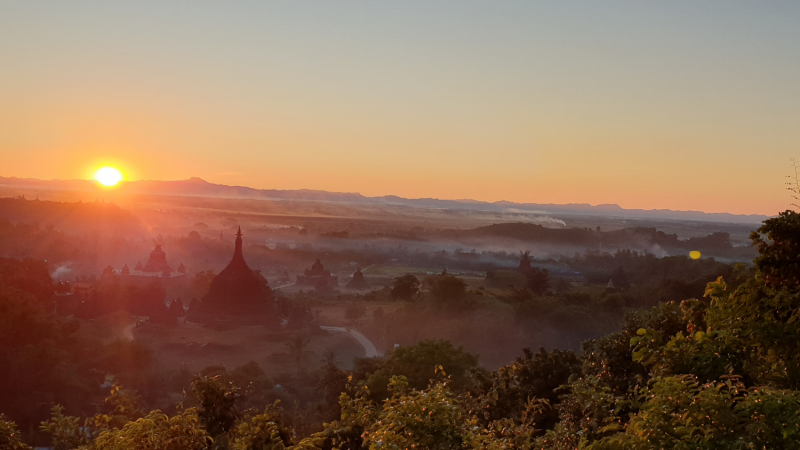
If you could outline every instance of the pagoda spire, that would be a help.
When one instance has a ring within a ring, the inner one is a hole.
[[[234,261],[241,260],[243,263],[244,261],[242,249],[242,236],[241,227],[239,226],[236,236],[235,245],[235,250],[232,262]]]

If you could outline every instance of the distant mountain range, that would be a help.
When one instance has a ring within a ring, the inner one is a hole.
[[[122,182],[117,189],[120,193],[131,194],[260,199],[276,201],[293,201],[372,205],[395,205],[415,208],[465,210],[497,212],[526,212],[561,216],[570,215],[624,218],[682,220],[729,223],[754,224],[762,222],[768,216],[760,215],[741,215],[726,213],[708,213],[696,211],[625,209],[615,204],[590,205],[586,204],[554,204],[516,203],[507,201],[487,202],[466,199],[456,200],[444,200],[431,198],[409,199],[391,195],[376,197],[367,197],[357,193],[343,193],[314,190],[292,190],[260,189],[238,186],[230,186],[211,183],[196,177],[187,180],[169,181],[144,180],[140,181]],[[66,191],[93,191],[99,189],[95,181],[87,180],[46,180],[0,177],[0,186],[34,189]]]

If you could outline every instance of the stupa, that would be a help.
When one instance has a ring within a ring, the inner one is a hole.
[[[279,321],[274,309],[274,301],[272,292],[265,279],[250,269],[243,257],[241,227],[236,234],[234,255],[230,262],[212,281],[207,294],[199,301],[192,303],[187,320],[197,322],[209,324],[220,323],[229,323],[237,325],[277,325]]]

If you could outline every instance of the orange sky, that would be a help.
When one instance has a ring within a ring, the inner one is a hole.
[[[211,182],[283,189],[318,189],[386,195],[550,203],[616,203],[629,208],[661,208],[771,214],[790,206],[783,177],[790,173],[789,158],[800,154],[800,11],[794,3],[749,4],[733,2],[723,5],[598,3],[543,4],[454,1],[393,4],[263,3],[212,4],[172,3],[3,3],[0,12],[0,175],[39,178],[87,178],[99,164],[117,164],[130,179],[185,179],[196,175]]]

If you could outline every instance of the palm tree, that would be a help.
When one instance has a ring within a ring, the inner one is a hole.
[[[313,352],[306,350],[310,341],[304,334],[295,334],[285,343],[287,351],[294,361],[296,366],[297,374],[300,375],[302,363],[307,356]]]

